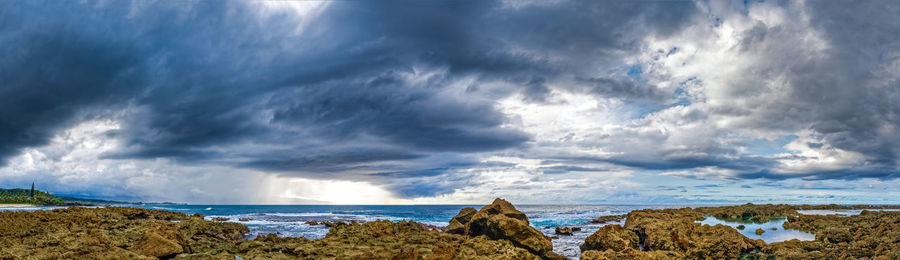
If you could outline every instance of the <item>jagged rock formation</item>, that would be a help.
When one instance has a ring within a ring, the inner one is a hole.
[[[687,208],[681,209],[649,210],[639,210],[628,213],[624,227],[613,225],[605,226],[588,238],[582,248],[584,259],[628,258],[653,258],[665,256],[669,258],[712,259],[736,259],[743,255],[759,249],[765,243],[760,240],[752,240],[742,235],[736,230],[730,227],[722,225],[711,226],[694,223],[695,220],[702,220],[706,214]]]
[[[639,247],[640,240],[637,234],[618,225],[607,225],[602,227],[596,232],[587,238],[584,244],[580,247],[582,251],[596,250],[603,251],[610,249],[614,251],[622,251],[630,248],[634,249]]]
[[[171,259],[233,259],[237,256],[246,259],[490,259],[564,259],[554,253],[548,238],[528,225],[527,217],[507,202],[500,199],[480,210],[464,209],[454,221],[464,225],[464,235],[440,232],[437,228],[414,222],[375,221],[364,223],[323,222],[318,224],[328,225],[331,229],[325,238],[317,240],[279,237],[271,234],[250,240],[243,239],[249,229],[239,223],[208,221],[201,214],[189,215],[164,211],[133,208],[73,208],[31,212],[0,212],[0,259]]]
[[[450,220],[449,224],[446,228],[446,232],[456,234],[464,235],[466,230],[466,225],[472,218],[477,211],[476,209],[469,207],[461,209],[459,213],[454,217]]]
[[[757,205],[748,204],[739,206],[691,209],[641,210],[629,212],[625,226],[611,225],[605,226],[587,238],[582,248],[582,259],[772,259],[835,259],[858,258],[881,259],[900,259],[900,212],[881,212],[865,211],[859,216],[836,216],[799,215],[795,209],[808,208],[822,208],[818,206]],[[761,240],[751,240],[730,227],[722,225],[710,226],[693,222],[705,216],[716,216],[737,221],[764,222],[776,217],[788,217],[788,221],[782,226],[787,229],[795,229],[816,233],[816,241],[792,240],[767,244]]]
[[[525,249],[514,246],[511,242],[504,240],[492,240],[483,236],[472,238],[425,229],[418,223],[406,221],[395,222],[387,221],[374,221],[361,224],[356,223],[333,226],[324,239],[310,240],[303,238],[287,238],[274,235],[260,236],[253,240],[238,243],[234,252],[238,255],[251,258],[318,259],[487,259],[541,259]],[[206,254],[196,254],[191,257],[209,258],[231,254],[213,253]]]
[[[581,230],[580,229],[580,228],[561,227],[560,227],[556,227],[554,231],[555,234],[560,235],[571,235],[576,231],[575,229]]]
[[[804,241],[794,240],[771,244],[764,247],[764,252],[786,258],[803,259],[838,259],[861,258],[866,257],[872,259],[900,259],[900,212],[894,211],[869,211],[863,210],[860,215],[850,216],[826,215],[801,215],[794,217],[789,217],[783,227],[787,229],[795,229],[815,233],[815,241]]]
[[[245,226],[234,223],[221,223],[202,220],[202,216],[190,216],[180,213],[132,208],[87,208],[73,207],[66,209],[58,209],[50,211],[22,212],[0,212],[0,258],[23,259],[51,259],[55,258],[68,259],[136,259],[162,257],[170,257],[183,253],[212,250],[219,248],[224,244],[232,244],[241,239],[250,230]]]
[[[603,223],[619,221],[625,218],[626,215],[609,215],[607,216],[601,216],[596,219],[591,220],[591,223],[596,223],[603,224]]]
[[[506,201],[498,198],[492,204],[488,205],[477,211],[466,225],[466,235],[470,237],[475,237],[483,235],[491,239],[500,240],[507,240],[518,247],[525,248],[530,252],[540,256],[546,259],[565,259],[564,257],[557,254],[552,251],[552,244],[551,239],[531,226],[526,215],[516,209],[513,205]]]
[[[252,240],[243,239],[249,228],[238,223],[207,221],[199,214],[192,215],[163,211],[132,208],[73,208],[31,212],[0,212],[0,259],[233,259],[237,256],[246,259],[563,259],[554,253],[549,239],[529,225],[527,217],[506,201],[499,199],[479,210],[465,209],[453,220],[464,227],[464,235],[442,232],[421,223],[380,221],[364,223],[328,223],[331,228],[325,238],[317,240],[279,237],[275,235],[259,236]],[[582,259],[852,259],[900,259],[900,212],[864,211],[858,216],[829,216],[801,215],[782,205],[742,205],[731,207],[654,210],[640,210],[629,213],[625,225],[607,225],[588,237],[582,247]],[[774,216],[764,214],[787,214],[789,220],[782,227],[816,233],[815,241],[793,240],[768,244],[758,240],[750,240],[728,226],[709,226],[693,222],[711,214],[715,214],[760,222]]]

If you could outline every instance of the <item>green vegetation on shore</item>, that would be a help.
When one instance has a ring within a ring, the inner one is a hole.
[[[32,190],[24,189],[0,189],[0,203],[7,204],[20,204],[43,205],[51,205],[64,204],[65,201],[56,197],[49,193],[37,190],[32,187]]]

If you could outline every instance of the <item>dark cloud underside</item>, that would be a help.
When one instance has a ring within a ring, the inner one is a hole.
[[[492,166],[481,158],[492,153],[526,153],[543,148],[530,131],[513,127],[518,121],[499,109],[499,100],[516,97],[526,104],[554,103],[554,93],[565,92],[659,110],[691,104],[683,102],[687,86],[658,86],[641,77],[639,54],[646,51],[646,40],[677,36],[693,26],[715,27],[717,23],[696,25],[712,19],[702,7],[709,4],[677,1],[583,1],[513,5],[497,1],[334,1],[314,17],[299,17],[287,10],[271,11],[258,2],[90,1],[10,1],[0,3],[0,78],[0,166],[26,149],[45,145],[61,131],[86,120],[112,118],[122,126],[105,134],[123,144],[116,150],[101,155],[103,159],[119,160],[168,158],[180,164],[221,166],[320,179],[359,180],[387,187],[401,198],[443,195],[471,182],[460,171],[467,168]],[[823,58],[794,61],[774,68],[790,88],[769,102],[750,109],[740,102],[710,105],[701,112],[688,111],[675,120],[681,125],[716,117],[763,118],[730,130],[788,132],[809,129],[822,141],[808,147],[815,149],[840,149],[865,155],[863,162],[848,169],[779,174],[772,171],[785,156],[751,154],[737,147],[731,131],[710,131],[708,140],[662,146],[673,138],[641,129],[641,123],[627,124],[619,134],[591,133],[589,143],[565,146],[600,148],[615,152],[612,156],[535,156],[567,164],[540,168],[543,174],[608,171],[595,163],[652,171],[687,170],[710,167],[735,171],[728,178],[897,178],[900,101],[897,79],[883,83],[871,72],[897,59],[899,27],[896,4],[873,1],[855,4],[831,1],[810,3],[811,23],[831,45]],[[765,50],[764,41],[785,33],[786,28],[758,26],[744,33],[739,50],[747,52]],[[767,93],[736,83],[735,93],[743,91],[749,99]]]

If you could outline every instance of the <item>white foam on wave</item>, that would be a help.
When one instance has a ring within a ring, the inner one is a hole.
[[[173,208],[161,207],[156,206],[152,207],[149,208],[153,209],[161,210],[174,211],[188,211],[191,209],[177,208]]]
[[[39,207],[34,207],[28,206],[30,207],[0,207],[0,211],[30,211],[47,210],[51,210],[55,209],[66,208],[64,207],[55,206]]]

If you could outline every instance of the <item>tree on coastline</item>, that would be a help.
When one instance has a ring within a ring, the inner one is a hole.
[[[35,189],[34,182],[32,182],[31,188],[29,196],[30,196],[33,201],[34,198],[34,193]]]

